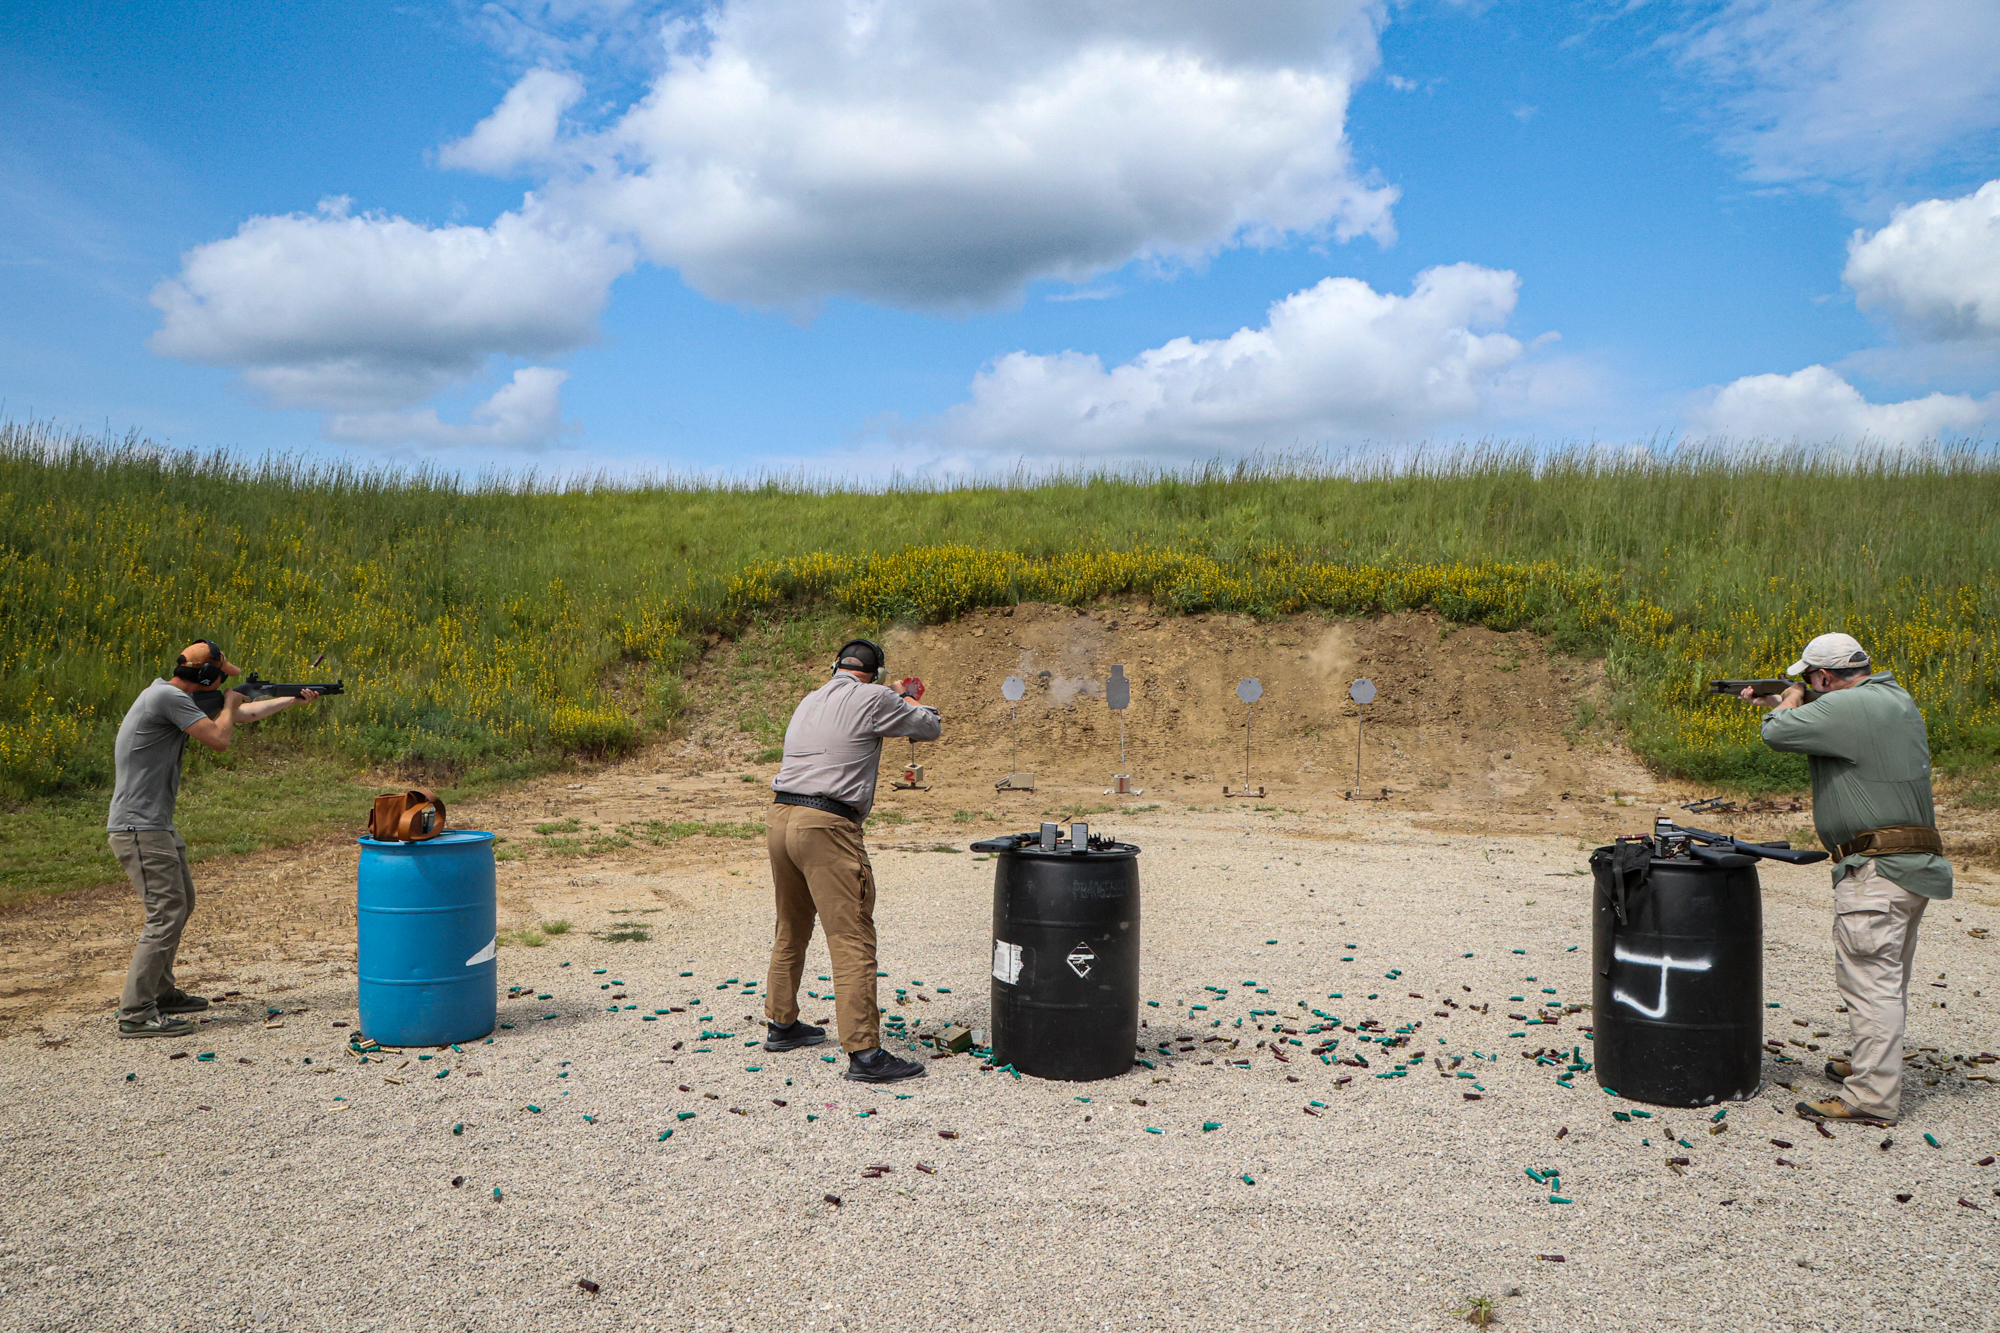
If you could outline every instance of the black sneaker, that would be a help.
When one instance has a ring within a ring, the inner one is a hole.
[[[124,1038],[184,1037],[194,1032],[197,1025],[187,1020],[172,1018],[164,1015],[157,1015],[151,1019],[143,1020],[121,1019],[119,1025],[119,1037]]]
[[[842,1076],[847,1080],[870,1083],[887,1083],[925,1076],[928,1071],[920,1064],[896,1057],[878,1046],[870,1051],[851,1053],[849,1067]]]
[[[175,1014],[200,1012],[209,1008],[211,1003],[207,998],[190,994],[177,988],[159,997],[157,1004],[159,1011],[164,1014]]]
[[[770,1052],[781,1052],[821,1044],[826,1040],[826,1029],[796,1019],[790,1024],[782,1026],[767,1021],[767,1038],[763,1048]]]

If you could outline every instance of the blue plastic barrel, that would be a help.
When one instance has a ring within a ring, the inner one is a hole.
[[[361,1032],[386,1046],[441,1045],[484,1037],[494,1030],[497,1017],[497,923],[494,836],[491,832],[454,830],[421,842],[380,841],[363,836],[357,880],[358,991]]]

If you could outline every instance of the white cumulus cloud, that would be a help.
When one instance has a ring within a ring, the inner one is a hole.
[[[977,374],[968,400],[902,434],[960,454],[1093,457],[1191,455],[1314,446],[1369,437],[1414,438],[1444,423],[1475,422],[1498,404],[1520,409],[1541,396],[1522,365],[1526,347],[1500,329],[1514,311],[1519,283],[1514,273],[1459,263],[1422,272],[1409,296],[1384,294],[1353,278],[1328,278],[1271,305],[1266,325],[1212,340],[1177,338],[1108,370],[1095,355],[1010,353]]]
[[[466,423],[443,422],[435,409],[333,413],[326,418],[322,432],[329,439],[345,443],[372,445],[416,444],[421,446],[510,450],[539,450],[555,440],[564,430],[560,414],[559,391],[569,372],[531,365],[515,371],[509,382],[472,410]]]
[[[1858,231],[1851,242],[1843,276],[1863,309],[1880,311],[1908,339],[1919,342],[1982,341],[2000,339],[2000,179],[1960,199],[1932,199],[1896,211],[1890,223],[1871,235]]]
[[[1765,374],[1743,377],[1718,390],[1711,399],[1688,415],[1692,432],[1743,440],[1818,443],[1918,444],[1950,433],[1971,431],[2000,415],[2000,400],[1938,393],[1897,403],[1871,403],[1838,373],[1823,365],[1814,365],[1789,375]]]
[[[395,419],[382,413],[410,406],[479,374],[495,356],[542,357],[591,343],[611,284],[634,261],[630,247],[583,227],[555,226],[535,207],[504,214],[490,227],[429,226],[397,217],[349,214],[344,200],[334,200],[316,213],[251,218],[233,236],[197,247],[184,256],[180,275],[156,286],[151,299],[164,318],[148,345],[159,354],[201,364],[234,368],[273,405],[365,414],[378,423]],[[530,417],[512,400],[498,404],[513,425],[499,431],[513,437]],[[554,396],[553,371],[537,370],[526,382]]]
[[[2000,129],[2000,7],[1987,0],[1732,0],[1679,41],[1685,63],[1719,90],[1721,145],[1741,158],[1751,179],[1768,182],[1880,184]]]
[[[538,67],[523,76],[505,96],[499,107],[477,124],[471,134],[440,147],[437,161],[443,166],[503,176],[548,158],[554,149],[561,116],[583,96],[585,86],[575,74]]]
[[[1195,259],[1229,245],[1267,243],[1289,234],[1390,238],[1395,190],[1368,181],[1352,164],[1344,123],[1353,83],[1374,68],[1381,7],[1370,0],[1279,0],[1244,9],[1191,0],[1026,0],[999,6],[954,0],[731,0],[674,29],[679,43],[645,97],[602,133],[567,140],[572,170],[549,181],[546,199],[591,224],[638,237],[650,256],[714,299],[757,305],[803,305],[835,294],[918,309],[1003,303],[1036,278],[1079,279],[1142,257]]]
[[[541,360],[591,342],[611,283],[643,255],[715,300],[800,310],[833,295],[922,310],[1003,305],[1038,278],[1078,281],[1136,260],[1194,264],[1225,248],[1311,237],[1392,239],[1395,192],[1354,165],[1344,126],[1352,88],[1375,68],[1387,0],[1270,0],[1248,7],[1202,0],[720,0],[699,9],[644,0],[487,0],[473,23],[530,67],[490,115],[436,153],[441,167],[532,177],[536,191],[490,226],[440,226],[332,206],[317,214],[250,218],[235,235],[194,249],[152,295],[164,318],[150,345],[158,354],[235,369],[272,404],[331,411],[327,429],[349,438],[444,438],[454,428],[410,409],[508,358]],[[464,424],[503,438],[558,425],[553,383],[532,376],[509,387],[549,409],[495,396],[487,416]],[[627,105],[578,114],[587,87],[629,79],[637,69],[645,91]]]

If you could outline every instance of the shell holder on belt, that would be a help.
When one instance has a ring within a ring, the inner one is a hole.
[[[446,828],[446,805],[434,792],[422,788],[376,797],[368,818],[367,835],[379,841],[420,841],[434,838]]]
[[[1875,856],[1914,852],[1942,855],[1944,851],[1940,835],[1934,827],[1914,823],[1861,831],[1852,840],[1835,847],[1835,857],[1842,859],[1856,855]]]

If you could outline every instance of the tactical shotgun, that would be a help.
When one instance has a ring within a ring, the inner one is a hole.
[[[1729,835],[1714,833],[1662,821],[1656,831],[1656,842],[1662,839],[1670,841],[1687,840],[1687,852],[1696,859],[1716,861],[1730,854],[1776,860],[1797,865],[1815,864],[1828,859],[1828,852],[1815,849],[1794,849],[1786,841],[1764,842],[1746,842]]]
[[[1761,679],[1711,680],[1708,684],[1708,691],[1731,697],[1739,697],[1745,687],[1751,688],[1758,695],[1780,695],[1787,689],[1802,682],[1781,678],[1765,678]],[[1810,702],[1820,697],[1820,693],[1807,688],[1804,701]]]
[[[255,672],[250,672],[239,682],[225,688],[241,695],[247,703],[274,697],[299,697],[303,691],[312,690],[323,696],[344,693],[343,683],[339,680],[328,683],[282,683],[265,681]],[[222,709],[224,689],[192,692],[192,699],[212,719],[218,717]]]

